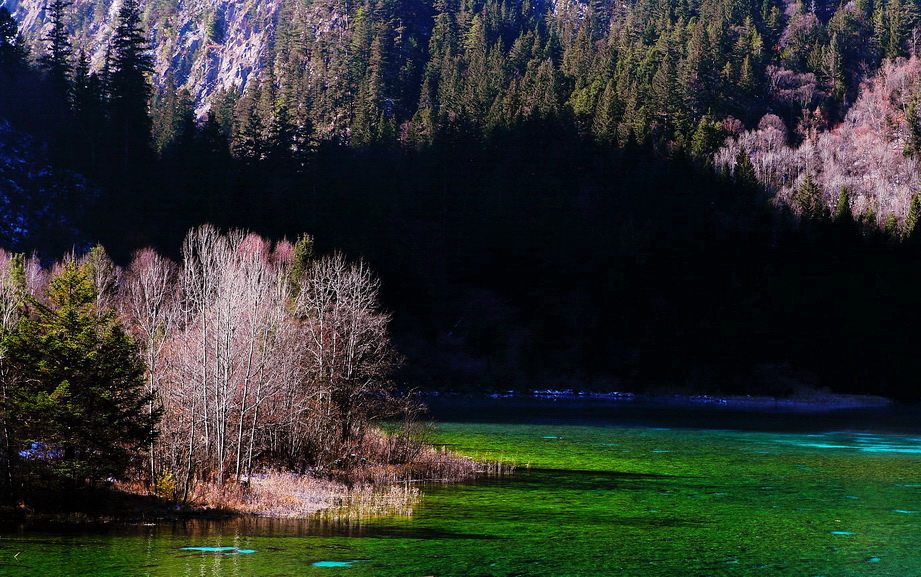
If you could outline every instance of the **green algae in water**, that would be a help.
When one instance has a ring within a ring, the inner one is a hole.
[[[435,439],[467,454],[504,459],[521,465],[516,475],[469,484],[424,486],[425,496],[411,517],[380,517],[345,523],[265,519],[164,524],[153,527],[81,529],[59,535],[15,529],[0,532],[0,575],[175,576],[268,577],[288,575],[414,576],[528,575],[554,577],[609,575],[726,575],[733,576],[830,575],[851,577],[921,574],[916,544],[921,537],[921,515],[899,512],[918,510],[921,461],[911,453],[842,450],[805,446],[808,442],[861,447],[852,433],[816,436],[746,432],[563,426],[443,424]],[[260,554],[177,554],[177,550],[204,542]],[[897,435],[875,434],[866,444],[912,448],[917,441]],[[365,560],[351,565],[314,565],[321,560]]]

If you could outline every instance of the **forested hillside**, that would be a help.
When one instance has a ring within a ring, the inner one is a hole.
[[[700,154],[722,141],[714,125],[732,117],[751,129],[767,111],[778,115],[800,138],[838,123],[855,100],[861,83],[887,59],[912,56],[918,42],[919,7],[914,1],[810,2],[722,0],[712,1],[642,0],[635,2],[527,2],[486,0],[333,2],[325,0],[252,0],[232,3],[204,0],[190,3],[148,2],[139,6],[152,48],[155,92],[162,101],[155,111],[162,116],[193,106],[199,119],[210,107],[242,147],[248,132],[282,122],[323,140],[333,138],[359,145],[375,142],[430,143],[437,131],[451,125],[480,133],[493,131],[533,116],[561,116],[601,142],[634,140],[686,144]],[[38,0],[7,3],[35,50],[42,52],[57,24],[70,36],[74,55],[84,52],[92,69],[103,70],[121,2],[60,2],[58,15]],[[161,147],[173,134],[158,134]]]
[[[47,156],[64,175],[79,174],[88,181],[82,212],[54,202],[80,239],[103,242],[119,260],[145,244],[175,253],[186,229],[204,222],[249,228],[274,238],[309,232],[327,246],[362,256],[381,274],[383,303],[393,311],[397,346],[409,357],[404,381],[428,386],[514,388],[553,386],[629,388],[675,384],[696,389],[785,394],[806,384],[916,397],[911,359],[920,342],[905,319],[918,293],[921,127],[919,66],[919,5],[913,0],[801,3],[751,0],[598,2],[265,0],[243,2],[53,3],[43,12],[39,2],[24,0],[2,9],[0,114],[13,128],[48,144]],[[51,251],[69,239],[59,231],[35,230],[4,241],[10,249]]]

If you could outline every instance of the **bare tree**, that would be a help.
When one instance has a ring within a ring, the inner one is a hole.
[[[904,153],[909,148],[910,130],[907,124],[908,101],[917,90],[921,90],[921,59],[914,57],[884,62],[877,75],[862,86],[860,94],[841,124],[828,131],[812,135],[795,148],[787,144],[782,124],[776,117],[766,116],[755,130],[744,132],[726,142],[714,157],[714,166],[733,168],[735,155],[743,148],[750,156],[759,180],[781,202],[790,204],[804,174],[815,175],[815,182],[824,193],[823,200],[830,208],[834,207],[842,189],[848,189],[854,213],[875,213],[881,222],[892,214],[902,222],[908,212],[912,197],[921,187],[921,166],[917,158]],[[788,81],[786,71],[775,71],[777,75],[775,90],[798,83]]]
[[[118,309],[130,334],[140,344],[148,375],[148,389],[151,393],[159,394],[158,401],[162,404],[161,384],[166,368],[161,359],[168,339],[179,322],[177,304],[177,266],[151,249],[145,249],[135,253],[128,268],[123,275],[118,300]],[[159,471],[156,459],[157,452],[152,441],[149,458],[150,473],[152,483],[158,478]],[[156,409],[153,398],[148,408],[152,415]]]
[[[181,308],[184,320],[182,329],[176,336],[174,390],[182,402],[173,403],[187,433],[187,475],[194,467],[199,474],[220,481],[229,477],[238,478],[252,468],[254,456],[260,452],[257,444],[263,406],[269,399],[279,396],[290,381],[299,381],[300,372],[289,359],[298,349],[291,350],[289,335],[294,320],[288,308],[289,292],[287,273],[292,253],[290,245],[283,243],[274,249],[262,238],[236,230],[222,236],[214,227],[204,227],[191,232],[185,244],[182,274]]]
[[[311,383],[320,393],[319,410],[326,412],[317,416],[327,423],[337,422],[339,450],[360,443],[371,419],[388,413],[381,401],[386,400],[389,389],[389,377],[398,360],[386,334],[390,316],[381,311],[377,298],[379,283],[363,261],[355,265],[347,262],[341,253],[318,260],[301,282],[296,311],[303,317],[303,329],[310,355],[307,371]]]
[[[167,473],[174,476],[178,498],[187,499],[196,481],[240,480],[261,463],[282,461],[291,468],[302,469],[356,453],[372,420],[395,413],[389,392],[389,376],[397,360],[386,333],[389,316],[381,312],[377,298],[379,284],[365,263],[349,264],[340,253],[314,262],[309,253],[286,242],[276,244],[240,230],[224,233],[209,225],[190,231],[182,247],[183,259],[179,266],[149,249],[137,252],[121,277],[101,251],[87,255],[99,272],[98,285],[117,287],[117,306],[132,336],[140,343],[148,370],[148,386],[157,399],[149,411],[162,411],[161,435],[151,449],[149,468],[152,481]]]
[[[115,307],[120,276],[121,272],[105,251],[101,245],[97,245],[79,259],[80,265],[85,268],[96,290],[96,308],[99,313]]]

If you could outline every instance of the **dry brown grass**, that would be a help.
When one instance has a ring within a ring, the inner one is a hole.
[[[281,471],[268,471],[262,474],[254,475],[240,484],[229,482],[222,485],[216,483],[202,482],[196,483],[188,501],[191,509],[228,511],[239,514],[270,517],[301,518],[313,516],[320,512],[339,519],[387,514],[412,515],[412,509],[420,494],[418,489],[407,484],[382,486],[361,485],[351,486],[333,481]]]
[[[412,462],[403,464],[375,464],[366,462],[351,469],[333,472],[335,480],[272,470],[251,477],[241,484],[227,483],[221,486],[214,483],[198,483],[190,497],[194,506],[209,509],[219,509],[260,516],[294,518],[316,516],[329,520],[354,520],[377,515],[397,515],[410,516],[422,493],[417,484],[428,482],[461,482],[480,476],[502,476],[512,472],[513,466],[499,461],[480,461],[453,453],[443,447],[437,448],[425,445],[415,454]]]
[[[513,465],[502,461],[477,459],[451,452],[444,446],[438,447],[419,441],[409,441],[378,431],[371,431],[361,444],[366,457],[362,462],[344,470],[334,472],[335,477],[349,483],[380,485],[431,482],[444,483],[461,482],[484,476],[499,476],[510,474],[514,469]],[[398,449],[393,446],[399,444]]]
[[[396,438],[381,431],[374,431],[367,434],[353,458],[338,469],[326,470],[323,476],[307,475],[277,470],[266,470],[237,482],[228,481],[222,484],[203,481],[192,483],[185,505],[187,511],[211,511],[268,517],[295,518],[315,517],[331,521],[356,521],[370,516],[385,515],[410,516],[421,495],[420,484],[461,482],[482,476],[501,476],[511,473],[514,467],[502,461],[484,461],[456,454],[443,447],[437,448],[422,442]],[[139,495],[149,495],[148,485],[140,482],[119,483],[119,490]]]

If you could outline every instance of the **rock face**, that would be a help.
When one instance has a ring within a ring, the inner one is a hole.
[[[162,86],[169,78],[176,87],[188,89],[195,100],[200,114],[207,110],[207,97],[218,89],[229,89],[235,85],[243,89],[250,78],[260,70],[262,58],[271,40],[283,0],[141,0],[146,26],[155,58],[155,84]],[[75,53],[82,49],[90,56],[93,66],[98,69],[104,63],[106,46],[114,28],[121,0],[75,0],[68,9]],[[44,8],[47,0],[1,0],[0,5],[4,5],[11,11],[37,53],[43,49],[42,40],[50,26]]]

